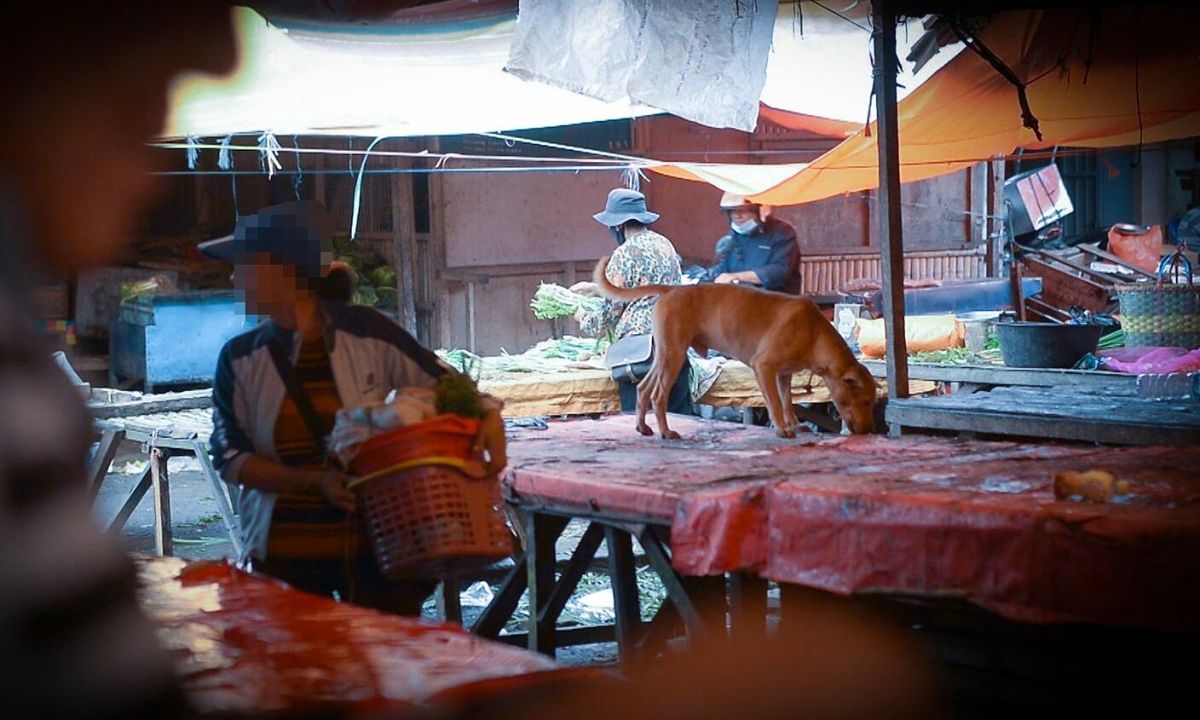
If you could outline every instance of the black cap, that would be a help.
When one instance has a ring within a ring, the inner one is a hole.
[[[233,234],[198,244],[201,254],[238,265],[249,254],[266,253],[276,262],[296,267],[299,276],[319,278],[332,259],[332,223],[323,205],[313,201],[294,201],[265,208],[257,213],[239,218]]]

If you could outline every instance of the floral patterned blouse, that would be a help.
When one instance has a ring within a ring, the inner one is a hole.
[[[666,237],[644,228],[631,236],[613,252],[606,273],[606,278],[616,286],[628,288],[652,284],[679,285],[682,278],[680,259],[672,243]],[[595,337],[611,331],[613,341],[632,335],[649,334],[651,330],[652,312],[657,300],[657,296],[647,296],[629,303],[605,299],[599,310],[584,314],[580,322],[581,332]]]

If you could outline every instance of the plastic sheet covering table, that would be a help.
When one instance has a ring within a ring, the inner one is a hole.
[[[967,443],[937,438],[890,440],[880,435],[856,436],[803,435],[793,440],[778,439],[769,429],[671,416],[672,427],[685,436],[678,442],[638,436],[631,415],[599,419],[551,422],[547,431],[519,430],[509,439],[510,472],[505,482],[508,495],[521,505],[547,507],[567,512],[670,526],[674,568],[687,575],[711,575],[760,567],[767,562],[767,490],[776,484],[812,473],[838,473],[876,464],[881,459],[923,467],[972,462],[988,458],[1007,459],[1055,454],[1086,454],[1092,450],[1061,447],[1051,449],[1007,443]]]
[[[874,592],[963,598],[1015,621],[1078,623],[1197,632],[1200,626],[1200,448],[1097,448],[1087,454],[1063,453],[1051,445],[1040,458],[973,458],[971,462],[904,464],[904,442],[871,465],[838,472],[807,472],[772,487],[767,499],[768,539],[766,577],[844,594]],[[1107,505],[1054,499],[1053,478],[1058,470],[1104,470],[1130,485],[1128,492]]]
[[[512,436],[506,494],[520,507],[578,517],[669,526],[673,568],[683,575],[708,575],[751,570],[775,580],[845,593],[872,591],[965,598],[1014,620],[1081,621],[1155,627],[1195,627],[1200,575],[1200,449],[1117,448],[883,436],[814,436],[782,441],[766,430],[678,417],[671,420],[684,439],[673,443],[638,436],[628,415],[594,420],[553,422],[547,431],[519,430]],[[1118,504],[1097,505],[1054,500],[1051,481],[1056,470],[1103,468],[1132,483],[1131,494]]]
[[[481,389],[505,401],[504,415],[508,417],[525,417],[545,415],[602,414],[620,411],[620,401],[616,382],[612,380],[607,370],[575,368],[556,372],[522,372],[486,373],[480,380]],[[741,362],[730,361],[725,364],[713,385],[698,402],[716,407],[765,407],[765,402],[758,389],[752,370]],[[793,398],[796,403],[828,403],[832,399],[821,377],[799,373],[793,377]],[[917,394],[931,392],[936,386],[934,382],[910,380],[910,393]],[[880,396],[886,396],[885,383],[881,383]]]
[[[460,628],[390,615],[296,591],[270,579],[245,573],[223,563],[207,562],[188,564],[176,559],[139,559],[142,606],[159,628],[160,640],[174,656],[186,693],[201,713],[225,716],[264,715],[287,717],[340,709],[389,717],[414,706],[436,706],[446,696],[462,702],[472,691],[491,692],[503,687],[494,680],[511,677],[514,683],[545,680],[566,672],[544,657],[471,635]]]

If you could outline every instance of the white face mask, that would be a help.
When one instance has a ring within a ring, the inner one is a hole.
[[[738,234],[747,235],[754,231],[758,226],[758,222],[755,220],[750,220],[744,223],[739,223],[731,221],[730,226],[733,231]]]

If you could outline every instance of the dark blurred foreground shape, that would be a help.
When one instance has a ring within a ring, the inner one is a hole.
[[[103,536],[90,513],[84,467],[93,429],[80,397],[35,329],[30,287],[46,274],[65,274],[112,259],[127,241],[155,191],[153,151],[146,145],[163,127],[169,81],[182,70],[227,72],[236,59],[227,3],[189,3],[185,9],[161,2],[80,3],[23,3],[6,9],[0,27],[0,65],[6,72],[0,87],[0,546],[0,691],[8,717],[148,718],[185,716],[188,712],[170,664],[136,602],[134,571],[112,537]]]

